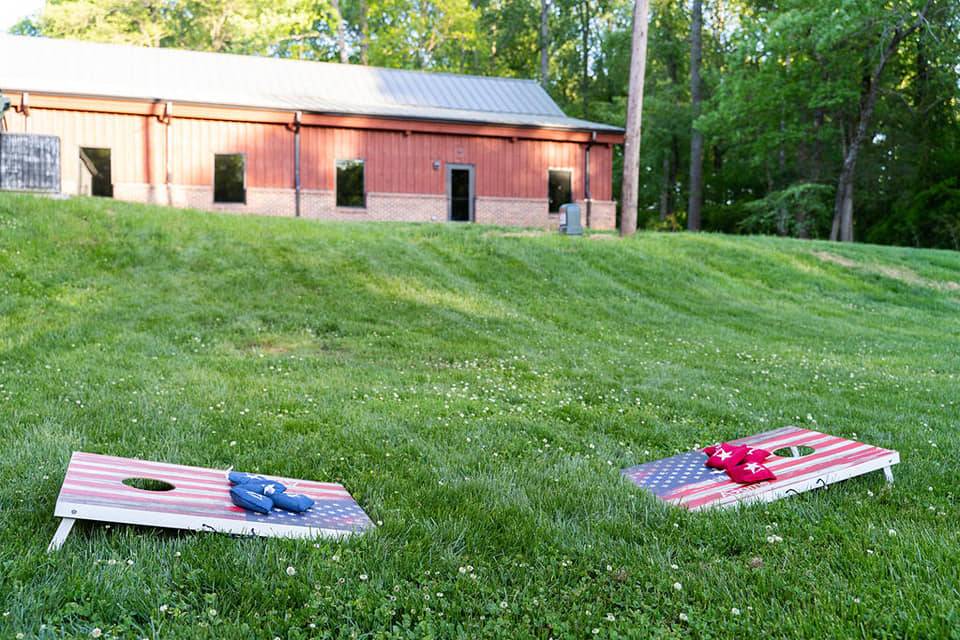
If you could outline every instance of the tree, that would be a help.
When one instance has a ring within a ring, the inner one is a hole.
[[[924,22],[933,0],[926,0],[919,12],[914,16],[909,13],[898,17],[893,25],[885,25],[879,37],[880,53],[873,67],[863,78],[858,111],[853,133],[847,145],[837,187],[832,228],[829,239],[850,242],[854,240],[853,227],[854,178],[860,150],[868,133],[878,97],[882,75],[891,58],[896,54],[901,42],[915,32]],[[883,7],[884,15],[888,15],[886,7]]]
[[[345,31],[345,23],[339,0],[330,0],[333,20],[335,23],[336,37],[340,63],[345,64],[349,63],[349,53],[346,42]]]
[[[244,53],[271,53],[280,41],[312,31],[319,11],[326,11],[326,5],[316,0],[275,0],[268,4],[253,0],[139,0],[135,3],[124,0],[48,0],[38,19],[19,24],[16,31],[50,36],[159,47],[175,47],[210,51]]]
[[[549,15],[550,5],[549,0],[540,0],[540,38],[539,42],[540,54],[540,71],[539,76],[540,82],[544,89],[547,89],[549,85]]]
[[[703,196],[703,167],[704,137],[696,121],[701,114],[702,94],[701,66],[702,60],[703,14],[702,0],[693,0],[692,7],[690,61],[690,80],[692,125],[690,155],[690,172],[688,214],[688,230],[699,231],[701,227]]]
[[[639,158],[642,118],[643,97],[648,29],[649,0],[634,0],[631,58],[629,77],[624,158],[622,204],[620,233],[625,236],[635,234],[637,227],[637,221],[639,170],[638,162]]]
[[[856,237],[873,242],[956,248],[960,225],[960,109],[960,2],[953,0],[725,0],[703,4],[703,0],[649,0],[649,22],[638,25],[634,0],[274,0],[48,0],[41,14],[14,27],[16,33],[306,59],[357,62],[385,66],[537,79],[568,115],[632,128],[643,122],[643,147],[636,132],[614,151],[614,198],[623,203],[623,233],[631,233],[639,224],[674,230],[686,210],[690,227],[732,233],[757,232],[846,239]],[[637,81],[634,30],[641,25],[650,43]]]

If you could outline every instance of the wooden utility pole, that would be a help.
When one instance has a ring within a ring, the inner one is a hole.
[[[639,157],[641,137],[642,112],[648,32],[648,22],[649,0],[634,0],[632,41],[624,151],[621,219],[620,230],[622,237],[636,233],[637,225],[638,192],[639,184]]]
[[[693,123],[691,136],[690,177],[688,208],[688,230],[699,231],[701,227],[703,196],[703,168],[704,136]],[[691,106],[693,122],[700,116],[702,100],[701,66],[702,62],[702,31],[703,17],[702,0],[693,0],[692,9],[691,32]]]

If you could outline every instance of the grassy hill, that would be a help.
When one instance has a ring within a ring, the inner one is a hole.
[[[215,215],[82,199],[61,202],[0,194],[0,606],[0,637],[89,637],[94,628],[117,638],[407,638],[886,637],[948,637],[960,626],[957,439],[960,422],[960,254],[761,238],[647,234],[623,242],[610,236],[577,239],[491,228],[441,225],[344,224]],[[56,527],[52,510],[69,455],[76,450],[343,482],[380,527],[361,539],[316,544],[80,524],[59,554],[43,553]],[[903,454],[892,490],[878,473],[765,506],[696,514],[664,507],[620,479],[618,469],[693,447],[788,424],[807,426],[897,449]]]

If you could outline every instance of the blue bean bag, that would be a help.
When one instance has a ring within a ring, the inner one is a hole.
[[[271,498],[251,489],[246,485],[239,485],[230,488],[230,496],[233,503],[241,508],[263,514],[268,514],[272,509],[274,504]]]
[[[258,474],[253,474],[235,471],[229,471],[228,476],[229,482],[234,485],[239,485],[251,482],[274,482],[271,478]]]
[[[270,480],[257,480],[237,485],[249,490],[259,493],[268,497],[284,492],[287,488],[281,483]]]
[[[301,513],[311,508],[316,503],[312,499],[305,495],[299,494],[292,494],[284,492],[280,492],[271,496],[275,507],[281,509],[295,513]]]

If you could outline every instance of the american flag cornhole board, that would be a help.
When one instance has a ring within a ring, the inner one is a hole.
[[[55,516],[63,519],[47,551],[58,549],[64,542],[76,519],[191,530],[290,538],[343,537],[370,529],[374,524],[341,484],[292,479],[269,475],[295,492],[309,496],[317,503],[308,511],[298,514],[275,509],[268,514],[250,512],[234,505],[229,496],[230,485],[225,471],[79,452],[73,452],[55,508]],[[158,480],[173,486],[169,491],[146,490],[124,484],[124,480],[136,478]]]
[[[735,483],[724,470],[705,467],[707,455],[698,449],[622,470],[622,474],[634,483],[664,501],[694,511],[711,507],[729,507],[752,502],[770,502],[785,496],[805,492],[883,468],[888,483],[893,481],[892,466],[899,463],[899,453],[859,442],[793,426],[730,441],[733,444],[744,444],[773,452],[782,449],[792,449],[792,457],[772,455],[764,463],[776,476],[775,480],[749,484]],[[798,457],[799,447],[810,447],[814,452]]]

